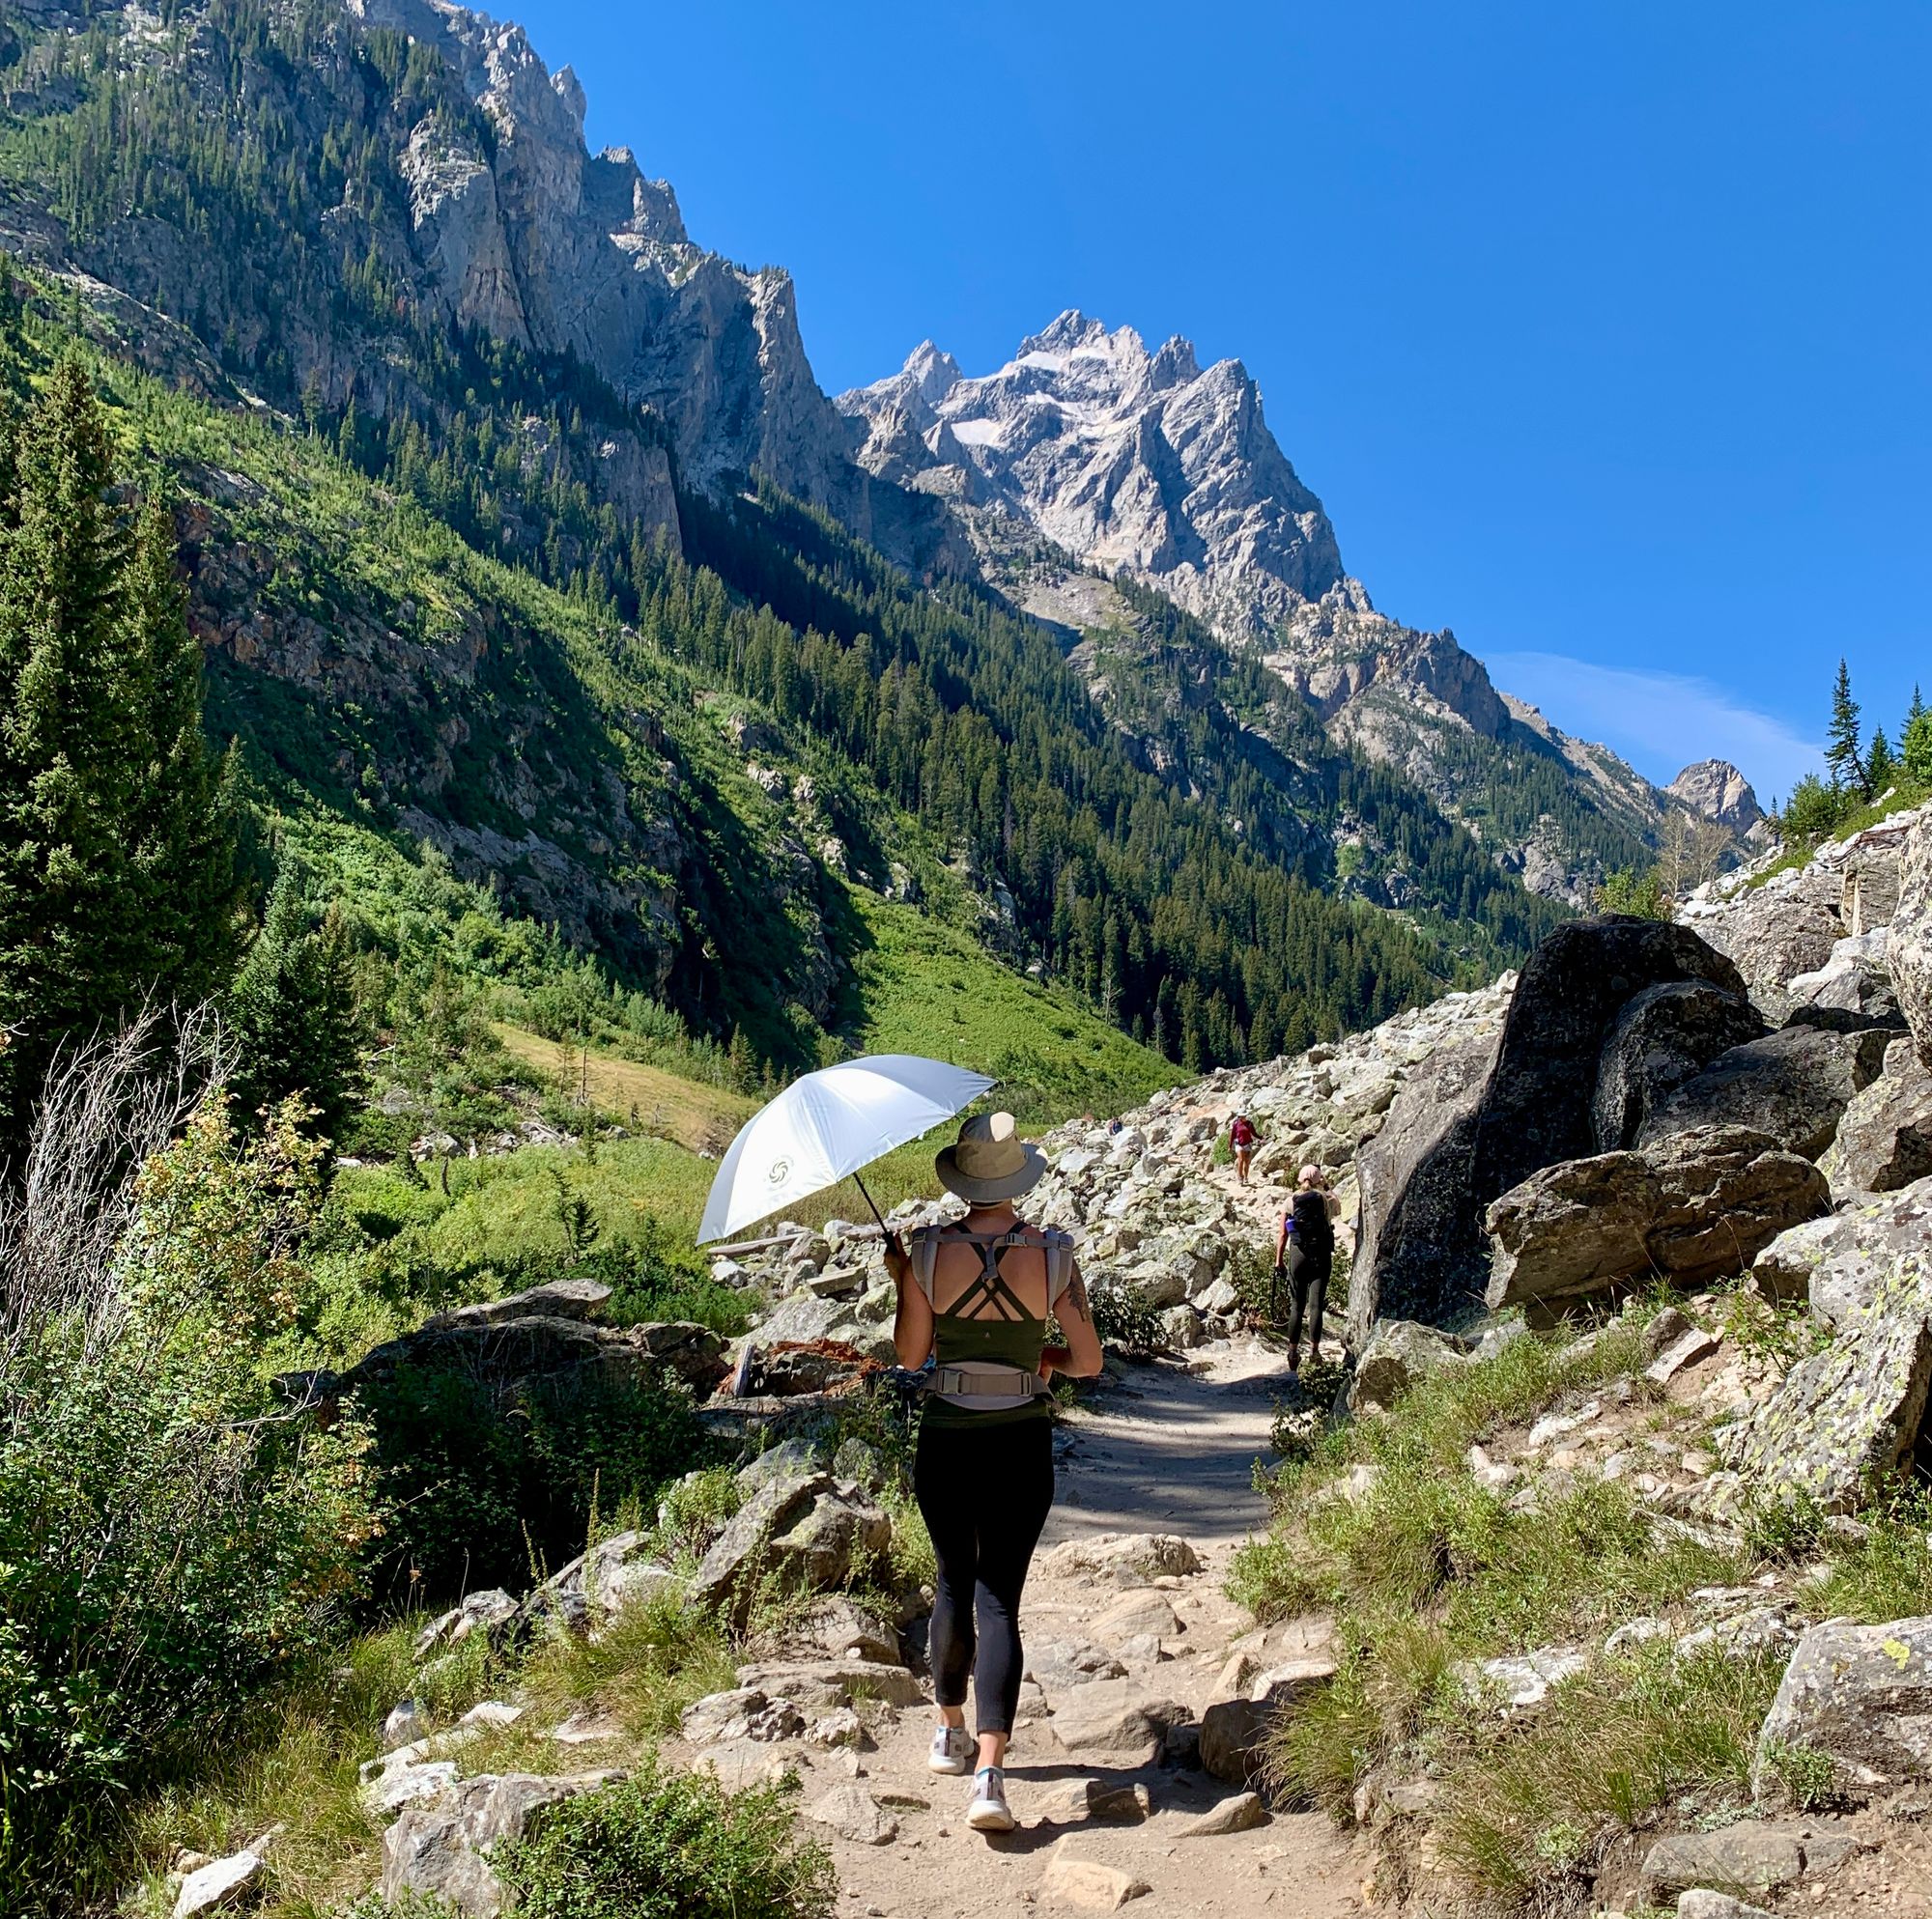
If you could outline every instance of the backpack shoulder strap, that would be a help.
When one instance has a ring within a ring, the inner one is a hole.
[[[933,1302],[936,1260],[943,1229],[935,1225],[917,1228],[908,1236],[908,1248],[914,1280],[930,1306]]]
[[[1071,1235],[1064,1230],[1045,1230],[1041,1235],[1045,1254],[1049,1312],[1066,1291],[1072,1281],[1074,1266],[1074,1251]]]

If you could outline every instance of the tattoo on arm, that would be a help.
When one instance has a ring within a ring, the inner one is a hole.
[[[1067,1295],[1080,1316],[1091,1321],[1092,1315],[1083,1275],[1076,1266],[1072,1273],[1066,1290]]]

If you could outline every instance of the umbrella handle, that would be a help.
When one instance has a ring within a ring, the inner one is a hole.
[[[854,1182],[881,1228],[882,1233],[889,1238],[892,1236],[881,1213],[860,1175],[856,1171],[853,1175]]]

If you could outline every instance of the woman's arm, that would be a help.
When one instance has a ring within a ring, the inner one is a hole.
[[[1102,1371],[1103,1358],[1100,1340],[1094,1323],[1083,1277],[1075,1263],[1067,1287],[1052,1310],[1067,1339],[1065,1347],[1049,1347],[1042,1351],[1041,1369],[1044,1374],[1056,1371],[1074,1377],[1092,1377]]]
[[[1274,1264],[1279,1267],[1285,1265],[1286,1252],[1291,1228],[1292,1213],[1284,1212],[1278,1231],[1276,1255]]]
[[[910,1256],[895,1234],[885,1241],[886,1264],[898,1289],[894,1330],[895,1352],[900,1366],[915,1371],[932,1355],[934,1332],[932,1306],[914,1280]]]

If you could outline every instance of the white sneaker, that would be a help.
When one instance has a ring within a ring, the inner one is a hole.
[[[962,1776],[969,1772],[978,1743],[964,1728],[951,1728],[942,1726],[934,1734],[928,1757],[928,1770],[934,1774]]]
[[[1016,1822],[1006,1798],[1003,1769],[998,1767],[982,1767],[977,1772],[975,1791],[966,1815],[968,1825],[978,1832],[1007,1832],[1014,1829]]]

